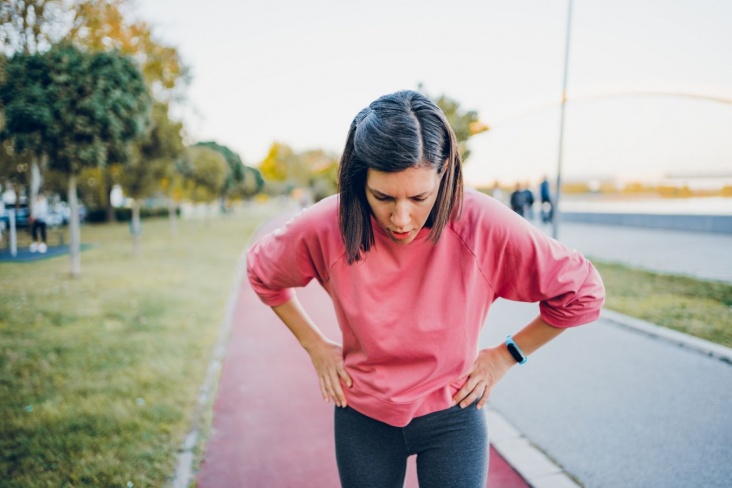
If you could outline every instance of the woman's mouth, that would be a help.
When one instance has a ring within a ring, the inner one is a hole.
[[[391,234],[395,239],[400,240],[404,240],[408,238],[411,234],[411,231],[403,232],[398,232],[391,230]]]

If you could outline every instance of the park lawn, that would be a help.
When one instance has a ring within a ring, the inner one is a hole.
[[[687,277],[661,274],[630,268],[622,265],[605,263],[592,260],[602,276],[606,287],[606,308],[662,326],[717,343],[732,348],[732,285],[717,282],[705,281]]]
[[[133,256],[128,224],[83,226],[82,241],[92,247],[82,253],[82,276],[70,279],[68,255],[29,263],[0,263],[0,486],[47,487],[100,487],[163,486],[174,471],[176,455],[191,424],[196,401],[226,310],[226,303],[234,282],[237,263],[253,231],[270,211],[259,207],[208,221],[180,220],[178,238],[171,237],[168,220],[144,220],[142,256]]]

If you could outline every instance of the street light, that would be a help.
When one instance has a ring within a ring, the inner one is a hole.
[[[561,191],[561,176],[563,153],[563,147],[564,127],[566,98],[569,57],[572,9],[572,0],[568,0],[567,23],[566,34],[565,53],[564,72],[560,113],[560,124],[559,141],[557,171],[556,188],[556,193],[553,210],[552,233],[553,238],[558,239],[558,223],[561,214],[559,210],[559,206]]]

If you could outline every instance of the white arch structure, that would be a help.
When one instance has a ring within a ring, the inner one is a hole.
[[[566,101],[569,103],[619,98],[649,97],[680,98],[690,99],[728,105],[732,105],[732,87],[725,89],[703,89],[691,87],[680,87],[678,88],[628,88],[605,90],[574,94],[568,94]],[[521,109],[506,116],[498,117],[495,122],[486,124],[491,128],[516,121],[540,112],[561,107],[562,100],[558,98],[535,104],[526,109]]]

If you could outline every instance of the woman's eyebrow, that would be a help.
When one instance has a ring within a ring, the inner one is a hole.
[[[384,197],[393,198],[392,196],[372,188],[367,185],[367,189],[373,194],[376,196],[380,197]],[[433,192],[428,190],[415,195],[410,196],[407,198],[416,198],[425,197],[432,193]]]
[[[367,189],[373,194],[376,196],[381,197],[387,197],[391,198],[391,196],[379,191],[374,189],[367,185]]]

